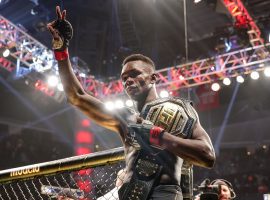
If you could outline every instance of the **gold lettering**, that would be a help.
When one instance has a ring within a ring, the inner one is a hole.
[[[40,171],[40,167],[38,165],[37,167],[31,168],[26,168],[19,170],[10,172],[10,177],[17,176],[25,175],[39,172]]]
[[[27,172],[28,169],[23,169],[22,172],[23,170],[23,174],[28,174],[28,170]]]
[[[35,169],[35,172],[39,172],[40,170],[39,166],[38,165]]]

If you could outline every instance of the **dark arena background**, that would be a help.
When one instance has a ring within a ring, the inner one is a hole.
[[[126,106],[133,106],[125,94],[119,77],[121,70],[121,63],[126,56],[135,53],[142,53],[152,58],[156,64],[159,76],[158,91],[161,97],[171,96],[186,98],[192,100],[200,118],[201,123],[209,135],[215,148],[217,160],[213,169],[205,169],[193,166],[193,193],[197,194],[196,187],[206,178],[213,180],[219,178],[225,179],[231,182],[237,195],[236,200],[270,200],[270,190],[270,40],[270,1],[256,0],[78,0],[49,1],[45,0],[0,0],[0,182],[0,199],[54,199],[53,192],[60,188],[62,194],[73,193],[74,199],[97,199],[113,189],[118,171],[124,167],[122,144],[117,134],[98,126],[75,108],[68,104],[59,79],[56,62],[51,51],[51,37],[46,27],[47,23],[55,19],[55,5],[67,10],[67,18],[73,26],[74,35],[69,48],[71,60],[75,73],[87,92],[104,101],[106,107],[114,112]]]

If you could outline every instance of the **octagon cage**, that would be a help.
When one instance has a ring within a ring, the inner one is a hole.
[[[121,178],[125,172],[124,152],[123,147],[93,153],[86,155],[78,156],[42,163],[0,171],[0,200],[15,200],[60,199],[67,196],[69,199],[92,200],[118,200],[118,188],[116,185],[116,180]],[[184,200],[191,200],[193,195],[192,190],[193,181],[192,172],[192,166],[184,164],[182,168],[181,188],[184,196]]]

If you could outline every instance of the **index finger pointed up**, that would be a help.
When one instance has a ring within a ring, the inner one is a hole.
[[[62,18],[62,16],[61,11],[59,6],[56,6],[56,12],[58,20],[61,20]]]

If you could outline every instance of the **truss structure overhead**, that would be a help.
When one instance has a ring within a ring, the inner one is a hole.
[[[157,71],[160,80],[156,87],[161,89],[165,89],[172,91],[204,84],[220,80],[226,77],[234,77],[241,74],[247,74],[254,70],[260,71],[264,69],[270,60],[269,53],[270,43],[264,45],[260,45],[228,53],[205,59],[170,67]],[[12,52],[12,56],[17,59],[16,66],[7,59],[3,58],[0,59],[0,64],[3,68],[11,70],[15,68],[19,73],[21,68],[29,67],[30,70],[34,70],[40,73],[52,68],[57,69],[55,60],[54,60],[52,51],[14,25],[6,19],[0,16],[0,42],[12,41],[16,43],[17,51]],[[117,80],[108,82],[103,82],[97,79],[93,76],[80,76],[80,66],[77,66],[78,62],[74,67],[74,71],[87,92],[100,98],[108,96],[115,96],[122,95],[124,90],[121,80]]]
[[[270,47],[270,42],[269,44],[244,49],[224,54],[214,57],[200,60],[159,70],[157,72],[159,76],[159,82],[157,87],[161,89],[166,89],[172,91],[195,86],[206,84],[220,80],[224,79],[226,77],[235,77],[242,74],[248,74],[255,70],[260,71],[264,69],[269,63],[270,57],[268,51],[265,55],[261,55],[262,51]],[[117,80],[106,83],[97,81],[93,78],[86,77],[81,79],[82,84],[83,83],[86,90],[97,96],[104,96],[119,95],[123,93],[123,88],[121,80]]]
[[[12,69],[16,71],[16,76],[19,77],[24,75],[32,70],[34,70],[39,72],[43,72],[49,69],[54,68],[57,64],[54,59],[53,52],[45,46],[18,27],[9,21],[7,19],[0,15],[0,42],[2,47],[7,47],[11,49],[10,53],[13,58],[13,64]],[[23,66],[24,70],[20,70]]]
[[[261,32],[260,30],[253,19],[250,15],[246,8],[241,0],[223,0],[223,2],[225,6],[230,13],[233,18],[234,18],[235,22],[235,26],[239,28],[247,28],[247,32],[249,36],[249,40],[251,45],[254,46],[262,45],[264,44],[264,40],[261,37]]]

